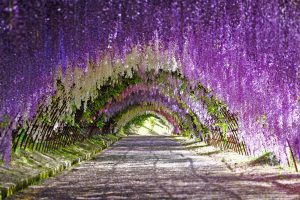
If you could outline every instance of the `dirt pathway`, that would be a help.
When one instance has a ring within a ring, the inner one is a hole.
[[[204,156],[198,155],[188,150],[170,137],[166,136],[137,136],[129,136],[123,139],[90,161],[83,163],[69,171],[64,172],[60,175],[46,180],[42,185],[32,186],[15,195],[12,199],[159,199],[271,199],[300,199],[299,194],[293,194],[281,187],[277,187],[272,184],[257,177],[241,176],[231,171],[221,162],[215,160],[208,156]]]

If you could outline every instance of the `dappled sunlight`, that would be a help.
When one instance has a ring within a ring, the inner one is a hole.
[[[41,199],[100,199],[104,198],[119,199],[127,198],[200,199],[300,199],[300,53],[300,0],[285,1],[271,0],[267,1],[251,0],[105,0],[39,0],[0,0],[0,200],[11,196],[18,191],[56,174],[96,155],[105,148],[104,153],[42,185],[25,191],[15,197]]]
[[[186,150],[184,146],[170,138],[172,136],[161,136],[145,135],[131,135],[116,143],[114,146],[92,160],[72,169],[70,172],[64,172],[61,176],[47,180],[42,186],[33,186],[16,195],[14,199],[24,198],[29,199],[51,199],[55,193],[55,199],[159,199],[221,199],[262,199],[298,199],[300,194],[295,189],[281,187],[280,183],[287,179],[296,178],[290,175],[273,176],[269,173],[263,174],[249,174],[241,175],[228,169],[224,163],[211,156],[205,155],[198,155],[190,151]],[[204,145],[195,144],[200,146],[199,151],[203,148],[208,151],[207,147]]]
[[[143,124],[142,126],[138,126],[132,125],[131,129],[135,134],[143,136],[170,136],[172,133],[172,129],[168,126],[162,123],[161,120],[158,119],[153,117],[149,117]]]

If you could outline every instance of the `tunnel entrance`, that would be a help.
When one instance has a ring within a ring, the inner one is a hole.
[[[127,134],[130,135],[151,136],[171,136],[174,134],[173,129],[175,128],[170,125],[166,120],[161,118],[154,114],[143,114],[145,115],[136,116],[123,127],[122,127],[120,131],[124,131],[126,135]]]

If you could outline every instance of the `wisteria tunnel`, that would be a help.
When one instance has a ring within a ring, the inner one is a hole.
[[[252,160],[263,156],[290,175],[285,180],[299,181],[282,188],[295,188],[288,191],[292,198],[300,199],[300,178],[299,174],[300,160],[300,1],[295,0],[91,0],[0,0],[0,189],[3,199],[35,181],[18,183],[18,176],[28,180],[28,171],[39,174],[39,180],[55,174],[41,176],[42,170],[52,162],[36,164],[35,156],[45,157],[61,149],[65,152],[81,143],[89,142],[94,145],[100,140],[110,146],[112,138],[122,133],[122,139],[94,160],[104,160],[116,151],[114,162],[125,162],[131,155],[133,160],[121,167],[126,171],[108,175],[125,177],[120,187],[137,187],[142,181],[129,185],[129,180],[136,176],[143,177],[146,169],[140,174],[125,170],[133,166],[142,169],[141,163],[150,161],[147,156],[138,161],[133,158],[141,159],[143,151],[150,147],[150,152],[159,149],[154,158],[167,160],[167,152],[182,148],[173,138],[178,136],[200,142],[203,146],[220,150],[225,156],[220,163],[228,158],[226,152]],[[254,196],[239,196],[247,187],[240,187],[234,194],[227,191],[227,184],[233,181],[229,178],[224,178],[224,183],[217,196],[210,196],[211,192],[191,186],[189,191],[182,191],[176,195],[176,189],[166,188],[160,193],[156,191],[133,189],[131,193],[123,193],[128,198],[164,198],[246,199],[290,199],[283,189],[272,189],[269,196]],[[131,136],[135,129],[127,128],[148,119],[153,120],[170,132],[170,136]],[[97,188],[98,193],[105,190],[104,196],[80,196],[85,199],[119,198],[123,196],[108,196],[114,187],[106,182],[104,186]],[[79,196],[58,196],[62,192],[50,189],[47,185],[44,194],[51,199],[77,199]],[[201,167],[192,169],[201,175],[195,177],[183,176],[176,181],[187,179],[197,185],[198,181],[211,182],[202,177]],[[22,165],[21,159],[26,160],[28,168],[12,178],[14,170]],[[171,169],[166,172],[159,172],[170,178],[160,179],[162,185],[174,178]],[[211,161],[198,161],[198,157],[192,159],[196,167],[200,162],[207,167]],[[129,148],[125,157],[117,157],[124,147]],[[83,168],[92,169],[97,174],[96,168],[83,163]],[[190,168],[181,166],[177,168],[187,173]],[[27,196],[25,192],[16,195],[16,199]],[[82,184],[74,193],[87,186],[79,179]],[[214,153],[201,153],[211,159]],[[276,181],[268,177],[265,184]],[[195,194],[202,190],[201,197]],[[221,177],[213,179],[223,182]],[[181,153],[190,156],[195,154]],[[104,170],[105,165],[98,168]]]

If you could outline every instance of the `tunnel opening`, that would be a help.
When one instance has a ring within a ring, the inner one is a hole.
[[[128,135],[134,135],[132,134],[143,136],[171,136],[174,134],[173,130],[174,128],[167,120],[160,116],[156,113],[152,112],[147,112],[144,114],[138,114],[140,115],[134,117],[123,126],[121,127],[119,131],[124,132]]]
[[[89,98],[83,101],[80,96],[76,96],[76,92],[82,91],[82,86],[73,85],[74,89],[68,88],[67,77],[58,76],[57,86],[58,90],[52,99],[49,105],[42,102],[36,116],[29,122],[23,123],[22,119],[16,129],[9,128],[3,133],[9,135],[10,131],[12,136],[12,149],[15,151],[19,148],[41,151],[46,152],[54,148],[58,148],[69,145],[79,140],[84,140],[96,134],[116,133],[113,129],[116,117],[132,107],[149,105],[154,105],[153,111],[160,107],[168,107],[167,113],[171,113],[176,119],[175,133],[184,135],[188,137],[197,137],[209,144],[225,149],[231,149],[239,153],[247,155],[256,155],[251,149],[251,145],[244,142],[245,136],[241,134],[238,116],[230,111],[227,105],[216,97],[206,88],[202,85],[192,86],[186,78],[178,71],[172,72],[161,70],[157,75],[153,69],[150,69],[145,72],[141,71],[128,71],[118,72],[107,77],[105,81],[100,85],[91,85],[94,93],[93,98]],[[287,158],[288,165],[294,165],[297,170],[296,159],[292,151],[286,153],[292,156]],[[83,76],[84,80],[89,80],[90,76]],[[95,71],[91,70],[91,76],[94,76]],[[200,101],[202,104],[195,104]]]

